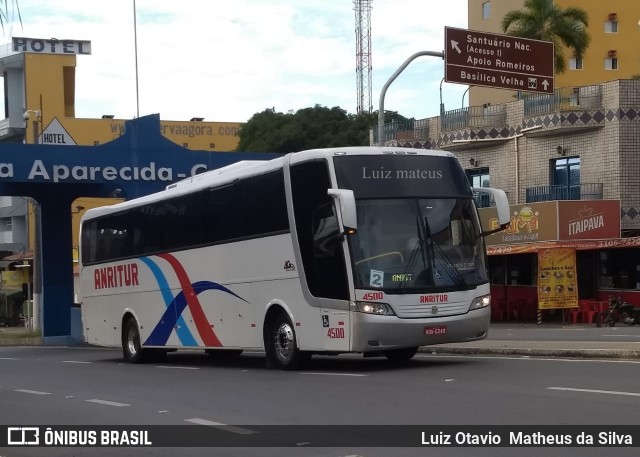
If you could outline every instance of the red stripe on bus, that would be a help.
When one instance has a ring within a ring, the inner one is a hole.
[[[178,260],[170,254],[160,254],[157,256],[168,261],[174,270],[180,282],[181,287],[194,320],[199,334],[206,346],[217,347],[223,346],[217,337],[205,315],[201,305],[193,288],[186,272]]]

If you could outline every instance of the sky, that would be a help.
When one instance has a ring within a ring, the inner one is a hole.
[[[4,26],[4,40],[7,44],[14,37],[71,39],[91,41],[92,55],[77,56],[76,79],[76,118],[98,118],[107,113],[124,120],[157,112],[162,120],[190,120],[193,116],[219,122],[246,122],[256,113],[269,109],[284,113],[314,106],[339,107],[352,114],[357,112],[355,11],[353,0],[135,0],[136,33],[134,33],[134,0],[18,0],[23,25],[15,18]],[[467,28],[467,0],[372,0],[371,22],[372,108],[378,110],[381,89],[394,72],[413,54],[420,51],[442,52],[444,47],[444,26]],[[421,56],[414,60],[387,89],[384,108],[417,119],[438,116],[440,103],[440,87],[446,110],[460,108],[467,85],[443,83],[444,62],[441,58]],[[136,86],[136,34],[138,90]]]

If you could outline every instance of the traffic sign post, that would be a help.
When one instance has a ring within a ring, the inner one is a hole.
[[[445,81],[454,83],[550,94],[554,93],[554,44],[549,42],[455,28],[445,27]]]

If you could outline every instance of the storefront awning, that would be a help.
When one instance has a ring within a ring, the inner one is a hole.
[[[588,240],[552,241],[507,245],[493,245],[487,246],[487,251],[488,255],[500,255],[530,253],[536,253],[539,249],[554,248],[574,248],[578,250],[608,249],[621,248],[640,247],[640,237],[631,237],[627,238],[600,239]]]

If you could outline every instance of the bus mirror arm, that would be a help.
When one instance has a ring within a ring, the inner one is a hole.
[[[327,193],[337,201],[341,231],[340,235],[341,239],[348,235],[354,235],[357,231],[357,214],[354,194],[352,190],[344,189],[328,189]]]
[[[506,194],[503,190],[499,189],[480,187],[472,187],[471,190],[477,193],[488,194],[493,199],[497,213],[500,230],[503,230],[509,226],[511,220],[509,202]]]
[[[502,224],[497,228],[492,230],[481,232],[478,237],[481,238],[488,236],[493,234],[507,229],[510,225],[510,223],[505,223],[507,224]]]

